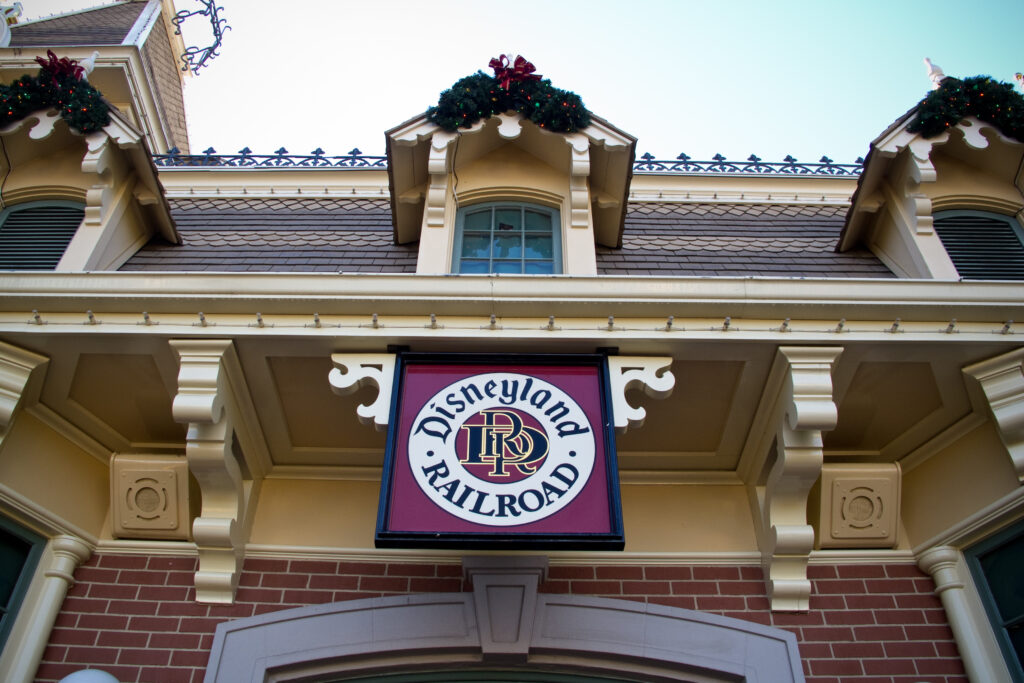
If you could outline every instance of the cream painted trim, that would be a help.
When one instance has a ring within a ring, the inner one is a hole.
[[[1009,454],[1019,481],[1024,483],[1024,347],[963,368],[963,372],[975,378],[981,385],[996,423],[1000,437]]]
[[[921,554],[918,563],[921,569],[933,577],[937,593],[942,601],[968,677],[972,683],[986,683],[1009,682],[1011,678],[973,583],[962,552],[949,546],[940,546],[928,550]]]
[[[958,547],[963,547],[972,544],[1006,525],[1024,517],[1024,487],[1020,487],[953,525],[941,533],[917,545],[913,549],[918,556],[930,548],[947,545]]]
[[[962,438],[985,422],[985,418],[977,413],[971,413],[961,419],[900,459],[899,464],[904,474],[912,471],[929,460],[934,455]]]
[[[609,356],[608,361],[615,430],[621,434],[626,433],[629,428],[639,428],[645,423],[646,411],[642,406],[632,407],[626,399],[626,392],[631,389],[642,389],[647,396],[656,399],[664,399],[671,395],[676,379],[670,369],[672,361],[670,356],[657,357],[635,356]]]
[[[0,657],[0,679],[8,683],[31,683],[39,666],[44,651],[49,641],[51,632],[68,590],[74,582],[73,575],[77,567],[91,556],[92,548],[80,539],[72,536],[60,535],[48,542],[17,617],[14,627]]]
[[[801,176],[760,176],[744,174],[730,176],[694,174],[659,174],[640,171],[634,173],[630,184],[629,201],[638,202],[721,203],[799,205],[832,205],[845,207],[849,205],[857,184],[857,177]]]
[[[329,373],[327,378],[333,392],[342,396],[348,395],[365,386],[375,385],[378,392],[373,404],[358,406],[356,412],[361,424],[374,426],[380,432],[387,428],[390,413],[396,357],[394,353],[378,354],[348,354],[338,353],[331,356],[334,367]]]
[[[157,20],[161,9],[161,0],[148,0],[147,6],[143,10],[137,18],[135,23],[122,42],[123,45],[133,45],[140,48],[144,44]]]

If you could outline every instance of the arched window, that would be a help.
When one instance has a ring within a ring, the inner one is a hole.
[[[560,217],[558,210],[538,205],[505,202],[481,204],[461,208],[457,216],[452,271],[456,273],[498,273],[549,274],[562,272]]]
[[[0,211],[0,270],[54,270],[82,221],[84,216],[84,206],[79,203],[64,201],[42,201],[14,205]]]
[[[934,228],[962,279],[977,280],[1024,280],[1024,229],[1015,218],[997,213],[964,210],[941,211],[934,214]]]

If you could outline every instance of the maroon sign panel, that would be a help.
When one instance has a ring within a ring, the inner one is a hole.
[[[386,460],[382,483],[376,540],[379,547],[467,546],[477,548],[623,548],[623,538],[606,363],[604,355],[566,356],[535,355],[504,356],[401,353],[397,365]]]

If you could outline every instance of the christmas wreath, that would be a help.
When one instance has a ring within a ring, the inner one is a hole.
[[[1011,84],[1000,82],[986,76],[976,76],[960,80],[949,76],[941,81],[939,88],[931,92],[919,105],[914,119],[907,128],[909,132],[920,133],[926,138],[933,137],[954,126],[967,116],[973,116],[994,126],[1003,134],[1024,143],[1024,96],[1014,90]]]
[[[110,123],[109,106],[102,98],[101,94],[84,80],[85,71],[76,61],[65,57],[58,59],[54,52],[47,50],[47,59],[35,58],[42,68],[37,76],[24,75],[9,85],[0,85],[0,126],[5,126],[23,119],[34,111],[55,107],[69,126],[83,133],[90,133],[100,130]]]
[[[427,118],[448,132],[470,127],[478,121],[506,111],[518,112],[539,126],[553,132],[570,133],[590,125],[591,116],[579,96],[574,93],[556,88],[546,79],[535,73],[534,65],[518,55],[513,62],[503,53],[499,58],[491,59],[489,65],[496,74],[490,77],[481,71],[461,79],[440,95],[438,105],[427,110]]]

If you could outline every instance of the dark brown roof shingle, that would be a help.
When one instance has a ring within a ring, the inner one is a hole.
[[[23,25],[15,25],[11,27],[11,47],[33,46],[88,45],[121,45],[146,5],[146,2],[124,2],[30,22]]]

